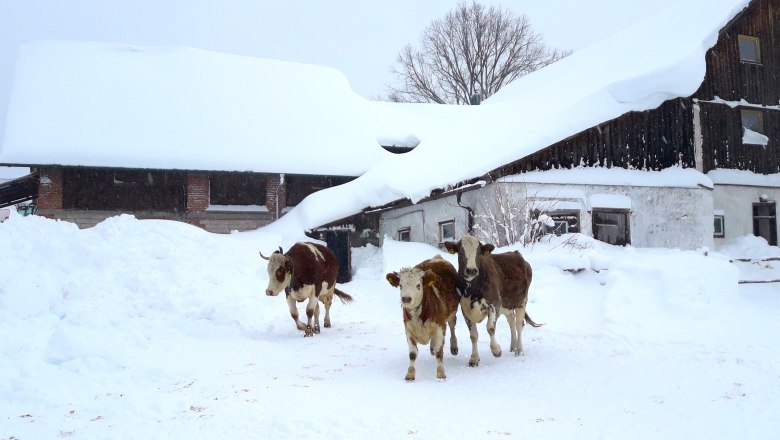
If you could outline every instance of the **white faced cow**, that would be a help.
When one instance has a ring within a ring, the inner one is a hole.
[[[430,344],[430,349],[437,359],[436,377],[442,380],[446,378],[443,362],[443,345],[447,324],[450,328],[450,348],[453,355],[457,354],[458,350],[455,332],[456,314],[459,298],[456,288],[459,281],[457,270],[447,261],[438,255],[433,258],[424,261],[412,268],[403,268],[398,272],[387,273],[386,278],[392,286],[399,287],[410,362],[405,378],[408,382],[416,379],[415,363],[418,353],[417,343]]]
[[[352,297],[336,288],[336,278],[338,271],[338,263],[332,251],[326,247],[316,243],[308,243],[299,242],[292,246],[286,253],[282,253],[281,247],[269,257],[265,257],[261,251],[260,256],[268,261],[268,267],[269,283],[265,293],[270,296],[275,296],[284,290],[292,319],[294,320],[298,329],[305,332],[304,336],[311,336],[315,333],[320,333],[319,318],[319,300],[325,305],[324,327],[329,328],[331,324],[329,313],[334,293],[345,303],[353,301]],[[298,318],[297,302],[301,302],[308,300],[306,307],[307,322],[305,326]]]
[[[511,335],[510,349],[516,356],[522,354],[522,331],[526,321],[534,327],[541,326],[532,321],[525,310],[528,298],[528,292],[532,276],[532,270],[528,262],[516,251],[499,254],[491,254],[495,247],[491,244],[482,244],[475,236],[467,235],[457,242],[444,242],[449,252],[458,255],[458,272],[462,281],[461,309],[470,331],[473,351],[468,366],[478,366],[480,358],[477,349],[478,332],[475,324],[487,319],[487,330],[491,340],[490,345],[491,351],[495,357],[501,356],[502,350],[495,337],[495,325],[498,314],[505,315],[509,324]]]

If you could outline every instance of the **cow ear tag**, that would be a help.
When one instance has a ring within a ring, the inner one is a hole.
[[[448,249],[448,252],[451,254],[455,254],[455,253],[454,249]]]

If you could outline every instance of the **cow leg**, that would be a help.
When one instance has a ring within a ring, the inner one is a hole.
[[[506,310],[505,316],[506,316],[511,336],[510,351],[516,355],[519,355],[518,348],[518,336],[516,327],[517,313],[517,309]]]
[[[437,364],[436,375],[437,379],[446,379],[443,360],[443,348],[444,340],[446,329],[446,325],[441,328],[441,332],[437,331],[434,334],[432,338],[431,345],[434,349]]]
[[[450,331],[450,350],[452,355],[458,355],[458,344],[455,329],[457,319],[457,315],[454,311],[450,316],[448,320],[448,324]]]
[[[332,304],[333,297],[331,294],[330,296],[326,296],[326,297],[323,301],[324,306],[325,310],[324,325],[325,328],[330,328],[331,326],[330,313],[330,308]]]
[[[480,359],[478,352],[478,348],[477,344],[478,340],[478,331],[476,323],[472,322],[464,313],[464,319],[469,330],[471,343],[472,343],[472,353],[469,360],[468,365],[470,367],[475,367],[479,365]]]
[[[320,332],[319,317],[319,302],[315,300],[314,303],[315,303],[314,314],[314,320],[313,331],[315,334],[319,334]]]
[[[525,306],[516,309],[516,322],[517,344],[514,352],[516,356],[523,355],[522,334],[524,328],[525,322]]]
[[[308,337],[313,336],[314,332],[313,333],[312,321],[313,317],[318,301],[316,297],[310,296],[306,307],[307,323],[305,328],[305,332],[304,337]]]
[[[288,295],[286,298],[289,308],[290,313],[292,318],[296,324],[296,328],[299,330],[305,330],[306,326],[299,320],[299,316],[297,308],[297,302],[293,297]]]
[[[405,377],[405,381],[411,381],[415,380],[416,371],[415,368],[415,362],[417,358],[418,354],[418,350],[416,342],[414,338],[407,332],[407,340],[409,352],[409,365],[407,373]]]
[[[487,327],[487,331],[490,337],[490,348],[492,353],[495,357],[499,357],[503,354],[500,346],[496,339],[495,332],[497,318],[497,314],[495,308],[491,307],[488,314]]]

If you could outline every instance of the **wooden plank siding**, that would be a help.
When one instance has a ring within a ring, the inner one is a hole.
[[[743,98],[747,103],[771,106],[776,106],[780,100],[780,0],[753,0],[748,8],[739,15],[725,28],[721,31],[718,42],[706,55],[707,70],[703,83],[693,97],[702,100],[712,100],[717,96],[726,101],[739,101]],[[757,37],[760,41],[761,63],[740,62],[738,35]]]
[[[677,165],[695,168],[693,103],[699,103],[702,134],[702,169],[705,173],[716,168],[729,168],[747,170],[763,174],[780,172],[780,0],[753,0],[748,7],[739,14],[720,32],[717,44],[706,53],[706,76],[698,91],[689,97],[668,100],[655,109],[639,112],[631,112],[586,130],[523,158],[494,170],[490,173],[494,178],[528,171],[577,166],[599,166],[651,170],[657,170]],[[724,103],[716,103],[717,99],[734,102],[744,100],[750,105],[744,107],[763,112],[764,134],[770,138],[768,146],[742,144],[743,131],[739,106],[734,108]],[[738,35],[745,35],[760,38],[761,63],[740,62]]]
[[[780,71],[780,0],[754,0],[746,10],[735,18],[720,34],[718,42],[707,54],[706,60],[707,70],[703,84],[692,97],[700,101],[703,144],[703,172],[719,168],[747,170],[761,174],[780,173]],[[742,144],[742,133],[741,112],[742,108],[762,111],[764,134],[770,138],[768,146]],[[740,62],[738,35],[758,37],[760,46],[760,63]],[[719,99],[733,103],[743,101],[749,105],[732,107],[723,103],[708,102]]]
[[[694,167],[693,126],[693,102],[688,98],[678,98],[664,102],[656,109],[640,112],[631,112],[570,137],[536,153],[502,167],[491,173],[494,177],[499,177],[534,170],[546,170],[554,168],[567,168],[580,165],[589,166],[619,167],[632,169],[657,170],[676,165]]]

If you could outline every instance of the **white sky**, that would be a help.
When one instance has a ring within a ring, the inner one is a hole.
[[[150,46],[179,45],[231,53],[335,67],[345,73],[355,91],[367,98],[383,94],[384,84],[394,79],[389,72],[394,65],[397,52],[409,43],[416,43],[422,30],[434,19],[442,16],[456,5],[457,0],[434,0],[422,2],[414,0],[371,1],[357,0],[307,1],[301,0],[72,0],[67,1],[45,0],[5,1],[0,2],[0,133],[4,130],[5,118],[16,49],[20,43],[41,39],[69,39],[116,42]],[[601,0],[597,2],[583,2],[579,0],[522,1],[502,0],[484,0],[484,4],[500,4],[519,14],[526,14],[535,28],[543,34],[550,45],[565,49],[577,49],[641,18],[651,11],[677,0],[642,0],[627,2],[620,0]]]

